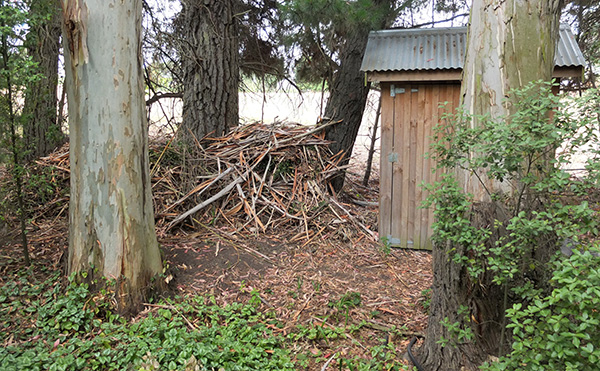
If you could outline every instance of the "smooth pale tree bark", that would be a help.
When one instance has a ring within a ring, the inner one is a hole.
[[[124,312],[137,309],[153,277],[162,272],[162,263],[155,233],[148,160],[148,132],[143,94],[141,47],[141,12],[142,0],[63,0],[66,77],[69,117],[71,176],[70,223],[68,272],[87,272],[89,277],[103,276],[117,280],[117,294],[119,309]]]
[[[30,10],[31,16],[37,18],[32,28],[28,33],[26,42],[31,59],[38,64],[38,72],[44,77],[27,85],[24,108],[24,139],[27,156],[29,160],[47,155],[64,142],[64,136],[61,130],[57,114],[57,100],[58,70],[61,28],[60,15],[60,9],[58,0],[38,0],[31,3]],[[48,17],[42,21],[38,18]]]
[[[509,90],[521,87],[530,82],[540,80],[551,81],[561,5],[557,0],[487,0],[473,2],[467,52],[462,83],[464,109],[474,116],[489,114],[493,119],[511,114],[511,105],[504,102]],[[419,356],[426,371],[475,370],[490,355],[496,355],[507,350],[510,342],[501,336],[504,326],[504,290],[492,283],[490,277],[481,277],[480,282],[473,282],[463,266],[456,264],[449,256],[451,249],[459,249],[451,253],[465,254],[460,247],[448,246],[434,246],[433,253],[434,280],[427,334]],[[474,194],[478,209],[473,211],[472,225],[485,227],[490,221],[507,219],[501,210],[491,202],[487,192],[510,191],[512,186],[482,179],[488,190],[483,188],[480,182],[469,174],[457,174],[466,191]],[[475,341],[442,347],[437,341],[442,337],[452,340],[453,336],[441,323],[446,316],[452,324],[458,322],[464,328],[470,328],[476,336]],[[460,305],[468,306],[469,313],[458,314]],[[477,121],[473,121],[472,126],[478,125]]]
[[[179,19],[182,34],[181,59],[183,70],[184,93],[183,98],[183,121],[179,133],[187,144],[195,146],[196,142],[209,134],[216,136],[223,135],[229,128],[239,125],[239,99],[238,95],[239,79],[239,55],[238,20],[234,17],[236,0],[182,0],[182,11]]]
[[[325,109],[325,117],[335,121],[342,120],[339,124],[327,127],[324,139],[332,141],[330,148],[334,154],[343,152],[344,156],[339,165],[343,166],[348,164],[360,126],[370,86],[365,80],[364,74],[360,70],[370,30],[369,26],[363,25],[353,29],[348,32],[344,46],[340,52],[340,66],[333,78],[330,90],[330,96]],[[387,11],[375,11],[374,14],[381,14],[379,28],[385,28],[389,21],[390,11],[393,2],[389,0],[374,0],[373,5],[381,9],[387,9]],[[342,190],[345,178],[345,171],[340,171],[331,183],[335,191]]]
[[[538,80],[551,81],[554,64],[555,45],[558,35],[561,0],[546,0],[526,1],[512,0],[507,2],[487,0],[475,3],[472,10],[468,49],[464,66],[462,87],[463,93],[463,104],[466,112],[473,116],[489,114],[493,119],[511,113],[510,108],[504,102],[510,90],[521,87],[529,82]],[[459,179],[467,192],[472,192],[477,200],[489,201],[489,191],[493,192],[500,188],[506,192],[510,192],[512,186],[506,183],[502,184],[486,179],[478,179],[470,174],[459,174]],[[473,121],[472,125],[477,125],[477,121]]]

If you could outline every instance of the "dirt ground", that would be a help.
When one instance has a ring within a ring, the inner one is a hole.
[[[323,319],[335,315],[336,311],[329,304],[338,300],[345,294],[351,292],[360,293],[361,304],[348,312],[351,322],[357,324],[364,320],[367,324],[359,340],[345,351],[360,355],[366,347],[388,340],[391,333],[406,335],[395,340],[399,350],[404,349],[411,337],[424,332],[427,316],[424,306],[425,297],[421,293],[430,286],[432,278],[430,253],[421,251],[394,250],[386,254],[374,243],[353,244],[327,240],[305,246],[287,243],[278,235],[251,238],[222,235],[211,237],[204,233],[161,240],[165,253],[165,261],[170,266],[176,290],[182,293],[208,293],[215,296],[218,302],[223,304],[247,299],[251,290],[257,290],[262,301],[264,310],[274,310],[278,317],[286,325],[281,331],[285,334],[299,324],[322,323]]]

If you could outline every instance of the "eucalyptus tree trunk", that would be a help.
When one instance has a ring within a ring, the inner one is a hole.
[[[180,50],[183,73],[184,90],[183,99],[183,122],[178,134],[190,145],[195,146],[195,142],[210,134],[216,136],[224,134],[229,128],[239,125],[239,99],[238,95],[239,79],[239,54],[238,21],[234,18],[236,0],[182,0],[182,10],[179,21],[182,42]]]
[[[475,2],[472,11],[467,55],[464,65],[462,88],[463,105],[466,112],[473,116],[488,115],[494,119],[511,114],[511,106],[504,102],[510,90],[521,87],[530,82],[539,80],[550,81],[553,73],[555,49],[558,35],[561,4],[560,0],[511,1],[487,0]],[[489,193],[500,189],[508,193],[512,188],[511,184],[495,182],[489,179],[477,179],[471,174],[459,174],[459,179],[466,191],[474,194],[476,200],[489,201]],[[477,121],[473,120],[472,125],[477,125]]]
[[[68,272],[88,272],[88,278],[106,277],[117,280],[116,291],[120,312],[135,311],[143,299],[153,277],[162,272],[162,263],[155,233],[148,160],[148,133],[142,83],[141,36],[141,0],[63,0],[66,79],[69,113],[71,179],[70,226]]]
[[[509,90],[521,87],[532,81],[542,80],[549,81],[552,75],[561,4],[556,0],[487,0],[473,2],[467,53],[464,66],[462,87],[464,109],[472,115],[489,115],[494,119],[510,114],[511,106],[504,102]],[[451,250],[461,248],[448,244],[444,246],[434,246],[433,253],[434,280],[427,334],[419,355],[424,369],[429,371],[456,370],[476,370],[488,356],[507,351],[509,343],[502,335],[505,328],[504,313],[507,304],[504,289],[491,282],[491,277],[484,277],[478,282],[473,282],[463,266],[453,262],[449,254],[466,252]],[[475,179],[469,174],[458,174],[466,191],[474,194],[477,205],[472,222],[475,227],[479,223],[483,227],[491,220],[503,220],[502,211],[490,202],[488,192],[506,191],[506,185],[486,179]],[[454,336],[441,324],[446,316],[450,323],[459,323],[462,328],[470,328],[476,336],[475,341],[466,341],[444,347],[437,342],[442,338],[450,339]],[[468,312],[459,314],[460,305],[468,307]],[[479,125],[475,119],[471,125]],[[488,215],[484,221],[480,215]],[[481,183],[487,184],[485,189]]]
[[[38,72],[44,77],[29,84],[26,91],[24,109],[24,137],[27,159],[39,158],[50,153],[64,142],[64,136],[61,130],[57,114],[57,101],[58,69],[61,28],[59,4],[57,0],[38,0],[31,3],[30,11],[32,17],[41,18],[47,18],[43,21],[36,21],[27,35],[26,43],[32,60],[38,64]]]

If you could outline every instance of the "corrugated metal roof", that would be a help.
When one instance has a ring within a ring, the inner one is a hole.
[[[379,71],[405,71],[428,70],[462,69],[466,50],[467,34],[467,27],[412,29],[374,31],[370,33],[360,71],[370,72]],[[585,66],[585,60],[568,25],[561,24],[558,43],[555,58],[556,67]]]
[[[583,67],[586,65],[586,61],[577,43],[570,27],[566,24],[561,24],[555,57],[555,66],[560,67],[564,67],[579,66]]]

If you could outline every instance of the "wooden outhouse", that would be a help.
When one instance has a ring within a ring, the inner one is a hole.
[[[421,184],[435,182],[440,176],[431,172],[436,165],[424,155],[429,151],[434,128],[445,112],[454,110],[459,106],[462,69],[466,50],[467,27],[451,28],[392,30],[375,31],[370,34],[361,68],[366,74],[368,80],[380,82],[382,98],[381,119],[381,145],[379,219],[379,236],[392,246],[420,249],[431,249],[433,210],[420,208],[427,195]],[[570,29],[565,25],[561,25],[555,60],[554,78],[582,77],[585,61]],[[445,109],[438,108],[445,103]]]

